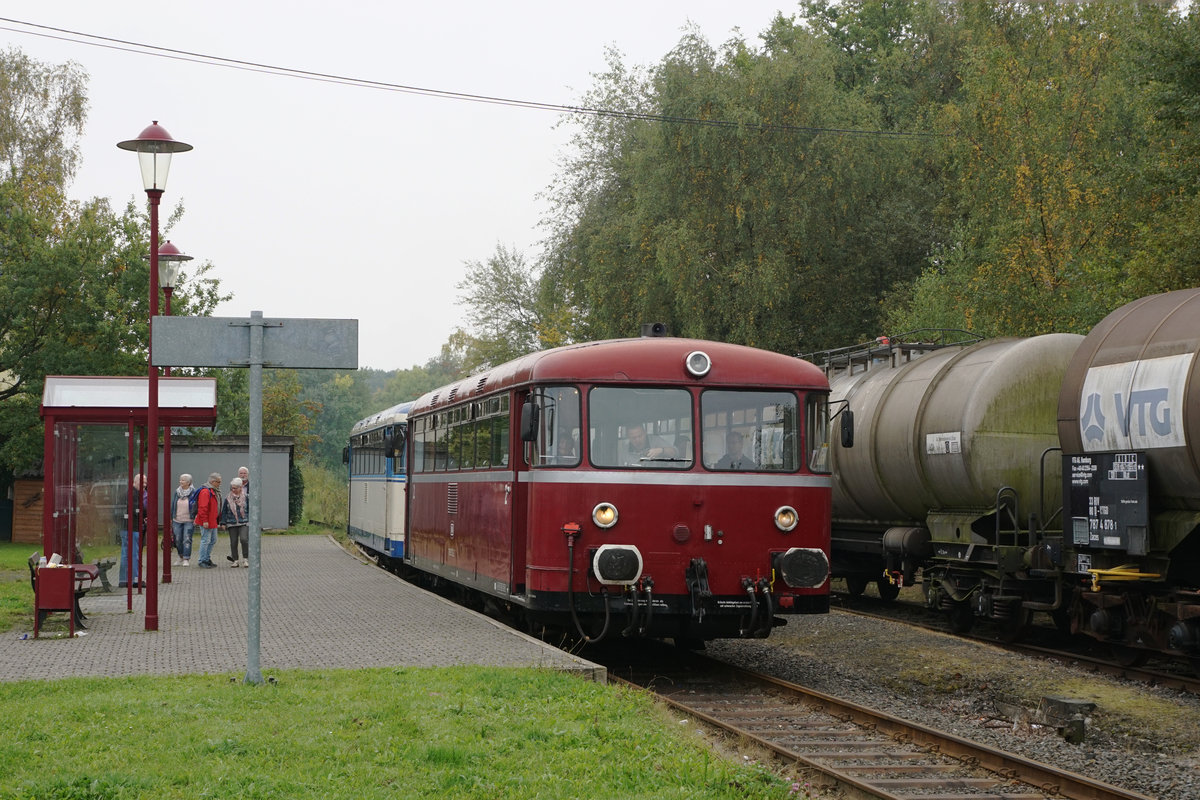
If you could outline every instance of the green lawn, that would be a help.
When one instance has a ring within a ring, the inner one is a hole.
[[[276,681],[253,687],[232,676],[141,677],[0,683],[6,731],[0,742],[0,798],[78,799],[163,798],[514,798],[782,798],[807,796],[807,792],[762,767],[720,757],[694,727],[637,692],[548,671],[459,667],[279,672],[269,677]]]

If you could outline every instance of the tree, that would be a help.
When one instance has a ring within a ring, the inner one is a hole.
[[[1138,247],[1138,231],[1158,201],[1142,179],[1151,109],[1146,93],[1130,80],[1128,68],[1140,37],[1129,33],[1161,25],[1162,10],[1121,4],[1007,5],[968,4],[962,7],[970,41],[960,65],[961,96],[944,107],[939,120],[946,134],[944,155],[951,167],[942,213],[955,222],[954,239],[941,244],[937,258],[916,284],[908,307],[893,307],[890,320],[897,329],[921,327],[935,319],[958,321],[956,326],[994,335],[1030,335],[1052,331],[1084,331],[1126,298],[1123,287],[1124,267]]]
[[[1156,113],[1150,123],[1151,154],[1146,179],[1157,189],[1156,196],[1162,200],[1152,217],[1144,221],[1140,229],[1140,248],[1129,261],[1126,294],[1129,298],[1200,285],[1200,234],[1195,223],[1200,216],[1200,145],[1195,134],[1200,121],[1200,14],[1193,13],[1180,19],[1171,18],[1165,29],[1149,31],[1141,37],[1137,52],[1135,81],[1150,91]]]
[[[87,108],[86,75],[78,64],[70,62],[60,65],[48,65],[37,62],[15,48],[0,51],[0,166],[7,176],[32,176],[61,189],[71,180],[79,160],[78,141],[83,132]]]
[[[586,319],[585,333],[594,338],[635,335],[643,321],[665,321],[675,334],[732,341],[785,352],[840,344],[877,329],[881,294],[918,275],[928,251],[936,192],[927,168],[929,144],[913,137],[890,137],[883,129],[885,116],[858,89],[839,84],[834,46],[801,25],[778,16],[763,34],[764,48],[756,51],[735,38],[718,51],[692,31],[648,74],[624,69],[617,59],[582,104],[632,110],[631,118],[583,117],[576,152],[554,194],[557,218],[547,274],[566,286]]]
[[[503,363],[546,346],[547,335],[554,326],[554,306],[559,303],[552,293],[540,291],[537,271],[515,247],[509,248],[497,243],[495,252],[486,262],[474,261],[466,263],[466,275],[457,287],[460,292],[459,301],[466,309],[468,321],[468,346],[464,366],[469,372]]]
[[[132,203],[119,216],[100,198],[81,203],[68,201],[65,188],[77,162],[77,141],[86,107],[85,78],[77,66],[47,67],[12,51],[0,52],[0,159],[6,173],[0,177],[0,402],[0,475],[33,469],[41,459],[43,445],[38,411],[45,375],[145,375],[147,358],[149,265],[147,260],[148,224],[145,214]],[[207,276],[211,264],[185,275],[176,291],[178,308],[189,314],[208,314],[222,298],[217,281]]]

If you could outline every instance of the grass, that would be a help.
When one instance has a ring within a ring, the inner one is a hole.
[[[331,527],[344,529],[347,523],[348,505],[348,477],[345,469],[331,470],[311,462],[301,461],[300,466],[304,479],[304,499],[303,503],[304,519],[320,521]]]
[[[228,676],[143,677],[0,683],[0,698],[8,732],[0,744],[0,798],[240,798],[514,798],[802,798],[808,793],[760,766],[723,759],[695,729],[639,693],[547,671],[470,667],[279,672],[275,682],[252,687]]]

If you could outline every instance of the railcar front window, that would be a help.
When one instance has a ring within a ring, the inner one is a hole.
[[[669,469],[688,469],[693,463],[693,425],[690,392],[680,389],[620,388],[597,387],[588,394],[589,438],[589,459],[597,467],[627,467]]]
[[[701,394],[702,436],[701,450],[703,463],[708,469],[720,471],[777,471],[792,472],[799,468],[800,439],[798,401],[794,393],[778,391],[709,390]]]
[[[581,452],[579,390],[572,386],[550,386],[535,390],[533,398],[540,408],[539,423],[531,461],[532,466],[548,466],[563,467],[579,465]]]

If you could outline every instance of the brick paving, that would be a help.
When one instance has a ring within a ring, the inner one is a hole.
[[[349,553],[328,537],[269,535],[262,539],[260,666],[262,671],[297,668],[345,668],[391,666],[443,666],[473,664],[544,668],[575,672],[595,680],[606,680],[604,669],[411,585]],[[248,649],[247,620],[249,569],[229,567],[227,537],[222,533],[214,550],[215,569],[172,567],[172,583],[158,586],[159,631],[145,631],[145,595],[134,594],[132,614],[128,611],[125,589],[107,595],[94,590],[81,600],[88,630],[74,639],[51,632],[34,641],[31,631],[10,631],[0,652],[0,680],[53,679],[70,676],[116,676],[140,674],[246,673]],[[110,579],[116,587],[116,567]]]

